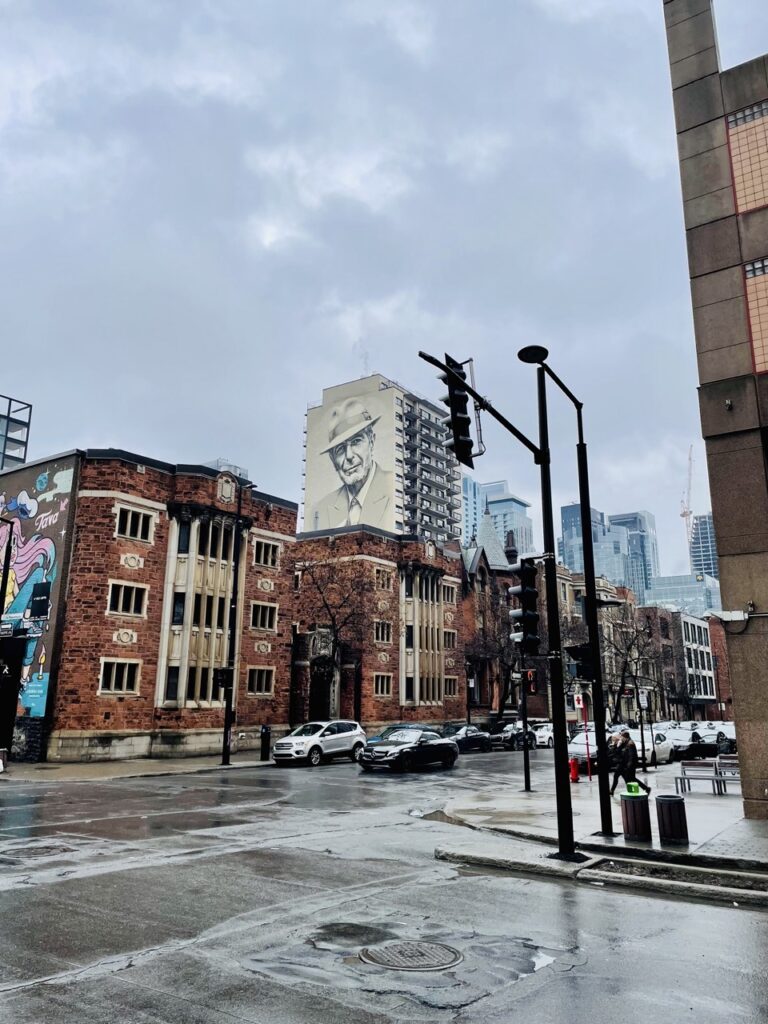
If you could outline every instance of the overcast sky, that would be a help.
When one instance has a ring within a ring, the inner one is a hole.
[[[115,446],[171,461],[206,461],[221,455],[247,467],[260,489],[299,500],[304,410],[328,386],[376,370],[434,399],[441,389],[418,349],[475,357],[479,387],[524,430],[535,433],[534,372],[514,358],[523,343],[546,344],[552,365],[585,402],[594,506],[609,513],[648,508],[659,523],[662,571],[686,571],[681,507],[689,444],[695,444],[694,510],[709,511],[709,501],[696,398],[696,373],[677,165],[661,0],[78,0],[0,0],[0,305],[3,345],[0,391],[35,403],[30,459],[75,447]],[[728,67],[768,51],[768,5],[764,0],[721,0],[718,11],[722,63]],[[538,476],[526,453],[489,424],[478,479],[508,478],[514,492],[537,502]],[[551,395],[556,502],[576,499],[571,409]]]

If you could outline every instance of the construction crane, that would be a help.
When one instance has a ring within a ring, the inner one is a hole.
[[[691,546],[693,519],[693,513],[691,507],[692,475],[693,471],[693,445],[689,446],[688,462],[687,485],[682,497],[681,502],[680,516],[685,520],[686,541],[689,559],[689,563],[692,567],[691,558]]]

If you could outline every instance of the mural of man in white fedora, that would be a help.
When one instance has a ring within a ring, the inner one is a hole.
[[[375,438],[374,427],[381,415],[372,416],[360,399],[351,398],[336,406],[331,412],[327,445],[319,453],[328,454],[343,485],[317,502],[310,514],[306,529],[319,530],[361,524],[392,530],[393,474],[382,469],[374,459]]]

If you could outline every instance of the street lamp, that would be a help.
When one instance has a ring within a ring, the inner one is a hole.
[[[548,350],[542,346],[530,345],[519,351],[518,358],[523,362],[537,365],[539,393],[539,412],[541,417],[542,403],[546,419],[546,376],[550,378],[576,407],[578,433],[577,457],[585,584],[585,606],[593,680],[593,710],[598,756],[598,783],[601,819],[601,830],[604,835],[613,835],[609,779],[604,697],[598,623],[598,600],[597,596],[591,518],[587,449],[584,441],[582,411],[583,405],[547,364]],[[550,503],[548,524],[551,540],[547,538],[547,525],[545,516],[545,548],[554,550],[554,529],[552,524]],[[565,721],[561,740],[565,748],[564,763],[567,774],[567,744],[565,740]],[[553,557],[552,574],[556,573]],[[548,585],[548,618],[549,614],[549,589]],[[554,739],[557,746],[557,731]]]

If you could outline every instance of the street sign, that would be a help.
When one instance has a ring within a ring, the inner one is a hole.
[[[521,680],[522,678],[522,673],[520,672],[512,672],[511,675],[511,679],[516,680]]]
[[[647,710],[649,706],[648,691],[643,689],[639,690],[639,705],[642,710]]]
[[[582,694],[574,694],[574,707],[577,709],[582,709],[584,705],[584,700]]]

